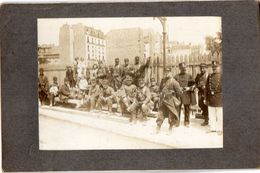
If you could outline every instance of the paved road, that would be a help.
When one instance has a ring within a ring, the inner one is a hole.
[[[114,148],[121,149],[137,149],[137,148],[141,149],[150,148],[160,149],[170,148],[170,147],[162,144],[158,144],[139,139],[137,139],[108,132],[103,130],[96,129],[86,126],[72,123],[51,118],[44,116],[40,116],[39,120],[40,122],[40,149],[50,149],[57,150],[76,149],[80,150],[89,149],[116,149]]]
[[[52,149],[56,150],[69,149],[69,150],[76,149],[141,149],[174,148],[222,148],[223,137],[213,133],[206,133],[209,127],[203,127],[199,125],[203,120],[193,118],[192,116],[190,128],[184,127],[182,122],[181,127],[175,128],[172,134],[167,134],[168,130],[167,118],[162,127],[160,134],[155,134],[156,120],[155,118],[150,118],[145,126],[140,123],[130,126],[127,119],[118,115],[109,115],[103,112],[99,113],[91,112],[93,113],[56,107],[52,108],[48,107],[42,107],[39,109],[40,117],[39,115],[40,147],[42,149]]]

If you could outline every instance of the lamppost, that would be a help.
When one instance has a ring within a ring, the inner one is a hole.
[[[155,17],[161,22],[163,30],[163,34],[162,32],[163,36],[163,74],[164,72],[164,71],[166,67],[166,34],[167,36],[166,27],[166,19],[167,21],[166,17]]]

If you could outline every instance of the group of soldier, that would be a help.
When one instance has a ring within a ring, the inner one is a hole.
[[[124,64],[122,67],[116,57],[114,66],[107,67],[101,61],[97,64],[94,64],[92,69],[85,68],[76,58],[74,69],[68,66],[64,83],[60,88],[57,82],[57,77],[53,77],[53,83],[49,86],[47,77],[43,73],[44,69],[40,69],[39,84],[39,99],[42,104],[49,98],[51,106],[55,104],[54,98],[58,96],[60,100],[66,103],[68,99],[75,98],[74,92],[77,88],[81,96],[77,97],[83,101],[80,107],[89,111],[96,110],[100,110],[106,107],[111,114],[113,103],[117,105],[117,111],[121,112],[123,116],[128,116],[131,124],[135,124],[138,120],[142,122],[146,122],[147,118],[150,114],[152,110],[157,112],[157,122],[156,132],[159,133],[162,124],[165,118],[168,118],[169,128],[170,133],[174,126],[180,126],[181,113],[182,107],[184,114],[184,126],[189,127],[190,123],[190,110],[192,105],[196,105],[195,89],[198,89],[198,104],[202,111],[204,121],[201,125],[203,126],[210,125],[210,132],[216,132],[221,135],[223,131],[222,98],[222,90],[220,66],[218,61],[212,61],[212,73],[208,76],[206,72],[207,65],[202,63],[200,66],[200,72],[194,80],[192,76],[187,73],[187,66],[184,62],[179,64],[180,73],[172,77],[171,69],[167,67],[164,70],[164,75],[158,86],[154,77],[148,83],[145,79],[145,69],[149,66],[150,60],[142,64],[139,57],[135,57],[134,65],[130,65],[128,58],[124,59]]]

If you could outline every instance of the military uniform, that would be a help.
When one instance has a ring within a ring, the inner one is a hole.
[[[195,95],[193,90],[192,92],[192,87],[195,83],[195,82],[190,74],[188,74],[185,72],[181,72],[174,77],[176,81],[178,81],[181,87],[182,87],[183,93],[181,96],[181,104],[180,106],[184,105],[184,110],[185,120],[184,122],[185,126],[188,126],[190,122],[190,105],[194,105],[196,104],[196,100]],[[180,63],[179,66],[181,68],[186,68],[186,64],[184,63]],[[180,118],[181,110],[179,113],[179,120]]]
[[[151,100],[151,94],[149,89],[146,85],[145,87],[144,81],[143,79],[139,79],[139,85],[138,89],[137,87],[136,96],[134,102],[129,106],[127,110],[131,113],[130,123],[131,121],[136,122],[137,115],[139,115],[138,119],[139,118],[142,121],[146,120],[153,106],[153,102]],[[141,82],[144,84],[140,84]],[[144,85],[142,86],[140,86],[140,85]]]
[[[151,80],[152,85],[149,87],[151,94],[151,100],[153,101],[154,105],[153,110],[157,111],[158,110],[158,106],[160,105],[158,105],[160,97],[159,99],[159,87],[156,85],[155,80],[153,77]]]
[[[179,121],[180,103],[179,97],[181,96],[182,92],[181,88],[179,84],[174,78],[168,77],[166,78],[164,78],[164,87],[162,88],[161,95],[160,105],[157,120],[156,119],[157,127],[157,132],[159,131],[162,124],[165,118],[168,118],[169,128],[170,132],[172,128],[174,124],[174,123]]]
[[[69,81],[70,85],[70,87],[75,87],[74,73],[71,66],[68,66],[68,68],[66,72],[66,77]]]
[[[92,79],[91,81],[91,85],[89,89],[89,92],[85,100],[84,106],[85,105],[91,110],[95,108],[96,107],[96,103],[99,97],[100,92],[100,88],[99,85],[96,84],[96,79]],[[95,82],[95,85],[93,85],[93,82]]]
[[[113,87],[116,92],[119,88],[120,90],[120,88],[122,84],[122,67],[118,64],[119,65],[115,65],[113,69],[112,75],[113,77],[113,82],[112,80],[113,84]]]
[[[112,87],[108,86],[104,87],[103,85],[103,88],[100,88],[100,92],[99,97],[97,101],[97,109],[102,109],[102,105],[103,107],[106,103],[108,107],[108,111],[111,112],[112,112],[112,105],[115,100],[116,102],[115,97],[114,89]],[[108,82],[109,81],[105,80],[102,82],[106,84],[107,86]]]
[[[66,103],[67,103],[67,102],[71,95],[70,92],[69,84],[67,84],[65,83],[70,81],[66,78],[64,80],[64,83],[61,87],[59,93],[59,97],[61,102]]]
[[[39,97],[41,104],[46,104],[46,103],[48,99],[48,95],[49,85],[48,79],[43,73],[44,71],[41,67],[40,72],[40,74],[38,78],[38,91]]]
[[[59,94],[59,86],[57,82],[57,77],[53,77],[53,82],[50,86],[49,92],[50,96],[50,106],[54,106],[55,105],[54,98],[58,96]]]
[[[196,78],[195,79],[196,86],[198,89],[198,102],[200,109],[201,107],[203,117],[204,119],[204,123],[202,124],[203,126],[208,124],[208,106],[204,103],[205,97],[206,86],[207,74],[206,72],[202,73],[197,74]],[[206,64],[201,64],[200,67],[202,68],[206,68]]]
[[[124,83],[118,91],[118,95],[120,107],[121,109],[122,115],[128,114],[127,108],[135,101],[136,92],[137,88],[133,83],[132,85],[132,77],[128,76],[127,76],[124,81],[123,83]]]
[[[222,93],[222,74],[216,71],[214,72],[208,76],[206,84],[206,101],[208,105],[209,113],[209,120],[210,130],[212,131],[216,131],[222,133],[223,131],[223,112]],[[219,63],[217,61],[213,61],[212,63],[212,67],[213,69],[218,67]]]

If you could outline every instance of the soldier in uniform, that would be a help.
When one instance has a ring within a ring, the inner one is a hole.
[[[153,110],[156,111],[158,110],[159,102],[160,98],[159,97],[159,88],[157,84],[156,85],[156,81],[155,78],[151,78],[151,86],[148,88],[150,88],[151,96],[151,100],[153,101],[154,105]]]
[[[44,74],[44,70],[45,69],[41,68],[39,70],[40,75],[39,73],[38,82],[38,92],[41,105],[47,104],[46,103],[48,99],[48,95],[49,85],[48,79]]]
[[[96,103],[98,99],[100,92],[100,88],[98,84],[97,86],[97,80],[94,78],[92,78],[91,81],[91,86],[90,86],[88,95],[86,97],[84,105],[86,105],[89,110],[93,110],[96,106]]]
[[[185,117],[184,124],[186,127],[189,127],[190,121],[190,106],[196,104],[195,95],[193,89],[194,91],[194,86],[195,82],[192,76],[186,72],[187,66],[184,62],[179,64],[180,73],[178,74],[174,77],[176,81],[178,81],[180,85],[182,88],[183,93],[181,96],[181,104],[180,106],[184,105],[184,113]],[[181,110],[179,113],[179,121],[180,119]],[[179,126],[180,122],[179,123],[178,121],[177,126]]]
[[[169,132],[171,132],[174,124],[179,122],[180,102],[179,97],[181,96],[182,92],[182,90],[179,84],[171,75],[171,70],[170,68],[166,68],[165,70],[164,85],[161,92],[160,103],[158,115],[156,122],[157,124],[156,133],[159,133],[161,126],[165,118],[168,118],[169,128]]]
[[[74,73],[71,66],[67,66],[66,77],[69,81],[70,85],[70,87],[75,87],[75,83],[74,76],[73,77]]]
[[[125,58],[124,61],[125,63],[123,67],[122,78],[123,81],[126,77],[127,76],[133,76],[134,70],[133,72],[133,67],[131,67],[129,63],[129,59],[127,58]]]
[[[54,106],[55,105],[54,98],[58,96],[59,94],[59,86],[57,81],[57,77],[55,75],[53,78],[53,82],[50,86],[49,92],[50,96],[50,106]]]
[[[133,73],[134,71],[133,78],[133,83],[136,85],[138,85],[138,82],[140,78],[144,78],[145,76],[145,69],[149,66],[150,62],[150,57],[145,64],[141,64],[140,62],[140,59],[137,55],[135,58],[135,62],[133,68]]]
[[[116,91],[120,88],[122,83],[121,84],[122,76],[122,68],[119,63],[119,58],[115,58],[115,63],[112,73],[113,78],[113,82],[114,90]]]
[[[71,98],[72,98],[72,96],[70,92],[69,80],[70,79],[66,78],[64,79],[64,83],[61,87],[59,93],[59,97],[61,102],[64,103],[68,103],[68,99]]]
[[[104,66],[102,61],[99,61],[99,67],[97,71],[97,78],[98,82],[97,80],[98,84],[101,84],[103,79],[107,78],[106,77],[106,68]]]
[[[120,97],[120,101],[119,101],[122,113],[123,116],[125,114],[128,113],[130,112],[127,112],[127,108],[135,101],[137,87],[133,84],[132,83],[132,78],[131,76],[127,76],[124,81],[124,83],[120,89],[119,92],[121,93],[122,91],[122,94],[118,97]]]
[[[200,66],[200,73],[198,74],[197,75],[195,79],[196,86],[198,89],[198,99],[199,107],[200,107],[202,111],[202,115],[204,119],[204,122],[200,125],[204,126],[208,125],[208,106],[204,104],[205,97],[205,93],[206,85],[207,75],[206,71],[207,65],[205,63],[201,63]]]
[[[206,97],[205,101],[208,106],[209,114],[209,118],[210,132],[217,132],[220,136],[223,132],[223,112],[222,93],[222,76],[220,72],[220,68],[219,63],[218,61],[212,61],[212,74],[209,75],[206,82]]]
[[[141,121],[143,121],[147,120],[147,118],[153,106],[153,104],[151,100],[151,94],[149,88],[146,86],[143,78],[140,78],[138,81],[138,87],[136,92],[136,96],[134,101],[127,109],[127,111],[131,113],[130,123],[131,122],[136,123],[137,119],[137,115],[139,116]]]
[[[113,102],[117,101],[116,100],[115,96],[114,89],[108,85],[108,80],[106,79],[105,78],[102,82],[102,87],[100,88],[100,92],[99,97],[97,101],[97,109],[101,110],[103,105],[107,105],[108,106],[108,110],[111,114],[112,110],[112,106]]]

